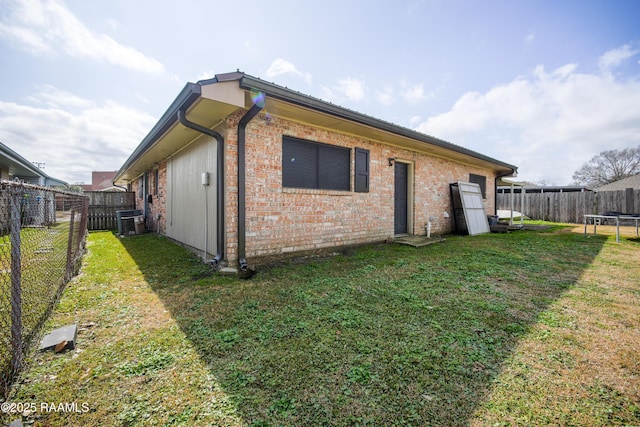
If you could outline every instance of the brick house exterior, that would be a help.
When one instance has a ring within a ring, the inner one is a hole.
[[[117,172],[118,171],[92,171],[92,179],[91,184],[80,184],[79,186],[85,191],[123,191],[123,189],[118,187],[113,187],[113,180]]]
[[[276,258],[339,247],[382,241],[398,233],[425,234],[426,223],[431,220],[432,234],[444,234],[453,230],[449,184],[460,181],[469,182],[472,176],[484,182],[484,202],[487,213],[495,212],[495,183],[497,178],[514,174],[516,167],[438,139],[341,108],[241,73],[228,73],[187,86],[118,172],[115,181],[138,193],[139,206],[144,208],[148,228],[202,251],[205,258],[242,268]]]

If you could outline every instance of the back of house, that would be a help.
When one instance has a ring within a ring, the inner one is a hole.
[[[452,230],[450,183],[461,181],[479,183],[487,212],[495,212],[496,183],[499,177],[515,175],[516,167],[484,155],[424,134],[355,112],[239,72],[232,72],[187,85],[117,173],[114,182],[137,193],[137,208],[143,210],[148,229],[169,237],[200,252],[208,262],[243,269],[278,258],[385,240],[392,236],[424,234],[429,222],[432,234],[445,234]]]

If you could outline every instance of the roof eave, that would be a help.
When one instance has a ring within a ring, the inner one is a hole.
[[[214,78],[193,83],[187,83],[183,89],[152,129],[141,142],[118,171],[113,179],[114,183],[126,183],[122,176],[157,143],[174,125],[178,123],[177,112],[181,109],[185,111],[203,96],[202,87],[212,84],[237,80],[240,89],[251,91],[255,90],[264,92],[267,97],[332,116],[340,119],[379,130],[463,155],[491,165],[498,172],[517,173],[517,167],[485,155],[425,134],[351,110],[336,105],[245,74],[241,72],[234,72],[223,74],[217,74]]]
[[[50,176],[16,152],[4,144],[0,142],[0,152],[10,161],[15,165],[23,169],[19,175],[33,177],[38,177],[42,178],[47,182],[51,182],[58,183],[65,186],[68,185],[65,181],[58,180]],[[24,171],[32,173],[32,175],[25,174]]]
[[[114,183],[118,182],[126,170],[129,168],[153,146],[171,127],[177,123],[177,112],[181,109],[187,109],[201,96],[201,84],[188,82],[180,93],[161,117],[160,119],[125,162],[116,174],[113,180]]]

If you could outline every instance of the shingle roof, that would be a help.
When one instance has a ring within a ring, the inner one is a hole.
[[[611,191],[624,190],[628,188],[640,189],[640,174],[637,174],[599,187],[595,188],[594,191]]]

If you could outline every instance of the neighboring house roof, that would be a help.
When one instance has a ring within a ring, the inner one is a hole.
[[[198,136],[198,132],[180,125],[177,116],[178,111],[186,112],[190,120],[204,127],[213,128],[228,116],[239,109],[249,109],[253,104],[252,94],[263,93],[265,98],[265,110],[274,115],[345,133],[349,133],[385,143],[391,144],[493,169],[500,175],[516,173],[517,167],[471,150],[419,132],[362,114],[254,77],[241,72],[223,73],[211,79],[187,84],[160,119],[119,170],[114,180],[116,184],[123,184],[137,177],[171,155],[186,143]]]
[[[26,182],[48,187],[55,186],[68,186],[66,182],[51,177],[33,164],[4,144],[0,142],[0,169],[7,170],[11,179],[18,178]]]
[[[595,188],[594,191],[611,191],[624,190],[628,188],[640,189],[640,173],[635,175],[631,176],[611,183]]]
[[[123,192],[128,191],[124,188],[122,187],[113,186],[108,187],[102,188],[99,190],[96,191],[107,192]]]

